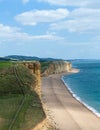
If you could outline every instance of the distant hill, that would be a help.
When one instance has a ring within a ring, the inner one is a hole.
[[[29,56],[15,55],[9,55],[11,56],[6,56],[5,58],[13,60],[24,61],[22,60],[27,61],[33,61],[31,60],[40,61],[51,61],[58,60],[62,60],[62,59],[48,58],[41,58],[33,56]]]
[[[10,61],[10,58],[0,57],[0,61]]]
[[[7,56],[4,58],[9,58],[13,60],[17,60],[22,61],[23,60],[27,61],[28,59],[28,61],[33,60],[39,60],[39,58],[37,57],[26,56],[16,55],[9,55],[11,56]]]

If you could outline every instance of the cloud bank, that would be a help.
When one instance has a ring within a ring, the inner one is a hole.
[[[37,23],[46,22],[53,22],[66,18],[68,16],[69,12],[67,9],[58,9],[54,10],[34,10],[25,12],[20,14],[15,17],[15,19],[19,22],[24,25],[36,25]]]

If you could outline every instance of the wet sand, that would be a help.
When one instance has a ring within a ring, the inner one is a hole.
[[[47,77],[43,77],[42,80],[42,100],[47,109],[49,110],[49,114],[47,116],[49,117],[59,130],[100,130],[100,118],[95,115],[82,104],[74,98],[73,98],[71,94],[66,87],[61,79],[61,78],[63,74],[57,74],[55,75],[51,75]]]

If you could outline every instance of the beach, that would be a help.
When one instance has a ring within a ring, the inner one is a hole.
[[[98,117],[94,114],[81,103],[77,100],[74,98],[65,85],[61,78],[64,74],[64,73],[62,74],[56,74],[47,76],[42,78],[42,101],[45,106],[48,110],[47,116],[48,116],[59,130],[100,130],[100,118]],[[76,70],[75,71],[76,73]]]

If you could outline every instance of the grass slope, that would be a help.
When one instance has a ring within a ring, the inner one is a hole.
[[[29,70],[22,65],[21,64],[17,65],[17,72],[18,80],[14,72],[14,64],[16,64],[17,63],[7,62],[0,62],[0,130],[9,130],[10,127],[11,126],[11,128],[10,130],[28,130],[28,129],[32,128],[45,118],[45,115],[42,108],[40,100],[38,96],[34,91],[35,83],[35,76],[31,74]],[[16,119],[15,116],[23,99],[24,97],[25,99],[25,100],[22,106],[22,107],[16,117]],[[23,95],[21,90],[22,88],[25,94],[26,95]],[[12,126],[11,125],[13,120],[15,117],[15,120]]]

